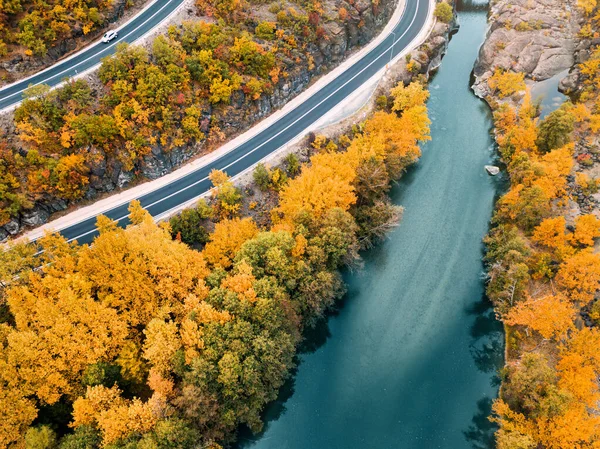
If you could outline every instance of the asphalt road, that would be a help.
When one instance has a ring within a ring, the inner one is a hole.
[[[299,135],[304,133],[306,129],[362,85],[389,62],[392,56],[397,54],[410,44],[426,24],[430,5],[429,0],[407,0],[406,8],[399,22],[390,35],[375,48],[334,80],[313,95],[295,109],[252,138],[221,157],[208,166],[202,167],[170,184],[157,189],[138,198],[144,208],[155,217],[208,191],[211,186],[208,175],[213,168],[226,171],[228,175],[235,176],[262,159]],[[76,240],[80,243],[90,243],[97,234],[95,226],[96,218],[94,217],[59,231],[69,240]],[[128,224],[127,212],[128,204],[123,204],[102,213],[123,226]]]
[[[100,42],[89,46],[84,50],[30,77],[0,89],[0,110],[13,105],[21,101],[23,91],[31,85],[44,84],[55,86],[60,83],[66,78],[72,77],[99,64],[103,58],[114,53],[117,44],[121,42],[133,42],[154,28],[183,2],[183,0],[157,0],[144,10],[121,29],[118,29],[118,37],[107,44]]]

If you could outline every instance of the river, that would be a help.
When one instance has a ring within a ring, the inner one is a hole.
[[[486,31],[486,6],[464,1],[458,5],[460,30],[452,39],[441,67],[431,83],[430,113],[432,141],[423,146],[423,157],[392,191],[393,201],[406,207],[402,223],[383,244],[364,254],[364,270],[346,274],[348,293],[338,312],[310,335],[300,356],[298,368],[276,402],[265,411],[265,432],[254,437],[242,431],[239,447],[246,449],[452,449],[493,447],[493,426],[486,420],[498,388],[497,369],[502,365],[503,347],[502,331],[484,295],[481,239],[487,231],[495,197],[503,180],[487,176],[483,167],[494,160],[493,142],[490,136],[491,118],[487,106],[473,95],[469,88],[470,73]]]

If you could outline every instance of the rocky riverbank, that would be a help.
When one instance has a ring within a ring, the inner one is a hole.
[[[587,31],[588,20],[578,7],[576,0],[543,0],[532,2],[525,0],[500,0],[493,2],[490,9],[488,37],[481,49],[474,69],[475,81],[473,88],[476,94],[487,101],[494,108],[498,102],[508,102],[515,106],[520,105],[524,97],[524,90],[503,98],[490,89],[489,80],[497,70],[524,74],[526,85],[530,88],[536,84],[568,70],[568,74],[560,80],[559,90],[577,101],[585,88],[585,77],[581,72],[581,65],[590,59],[594,48],[600,44],[600,39],[591,28]],[[597,135],[586,130],[584,134],[577,134],[574,139],[575,147],[575,165],[573,174],[568,177],[570,190],[573,194],[570,199],[568,216],[571,221],[583,213],[594,212],[600,216],[600,194],[582,188],[576,181],[578,172],[591,179],[600,179],[600,140]]]
[[[516,447],[586,447],[598,440],[598,381],[599,366],[582,366],[581,361],[597,357],[599,314],[600,257],[597,244],[600,237],[600,158],[597,80],[600,76],[596,2],[542,0],[533,2],[518,1],[495,1],[491,7],[489,32],[475,67],[474,91],[488,102],[494,113],[496,142],[509,179],[508,191],[497,201],[490,231],[486,238],[487,294],[505,327],[506,349],[501,391],[493,406],[492,421],[497,424],[496,448],[503,449]],[[553,111],[544,111],[529,94],[541,80],[563,76],[558,89],[571,97]],[[550,405],[556,397],[562,397],[560,408]]]

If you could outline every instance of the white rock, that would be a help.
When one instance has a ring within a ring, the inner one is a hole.
[[[498,175],[500,171],[499,167],[494,166],[490,165],[487,165],[484,167],[487,172],[488,172],[489,175],[494,176]]]

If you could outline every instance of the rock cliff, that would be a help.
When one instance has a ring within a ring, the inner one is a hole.
[[[474,71],[476,81],[473,87],[476,94],[483,98],[490,94],[487,84],[487,80],[497,68],[517,72],[523,72],[529,80],[538,81],[547,79],[574,65],[574,52],[577,45],[578,15],[574,0],[493,0],[490,9],[488,37],[480,50]]]

